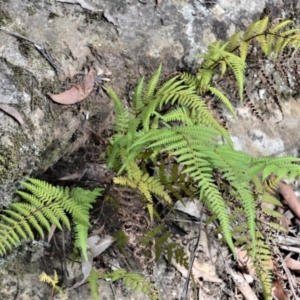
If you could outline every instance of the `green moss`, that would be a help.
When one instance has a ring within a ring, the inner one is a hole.
[[[3,25],[6,26],[13,21],[12,20],[12,19],[7,11],[3,10],[0,10],[0,26],[2,27]]]
[[[15,171],[17,170],[18,165],[19,155],[13,148],[9,148],[4,146],[0,146],[0,183],[3,183],[5,180],[10,179],[14,179],[15,175]]]
[[[26,8],[26,12],[27,12],[29,16],[32,16],[36,14],[37,13],[37,9],[35,7],[31,6]]]

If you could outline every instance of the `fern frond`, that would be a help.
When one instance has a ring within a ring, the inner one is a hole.
[[[92,269],[88,277],[89,286],[91,291],[91,295],[93,299],[93,300],[97,300],[99,299],[98,284],[98,272],[97,272],[93,269]]]
[[[153,98],[155,89],[159,80],[161,72],[162,66],[162,64],[161,63],[155,73],[151,79],[148,84],[145,92],[143,96],[143,102],[146,106]]]
[[[266,17],[262,19],[253,23],[248,27],[243,36],[243,40],[246,41],[250,40],[251,39],[256,36],[264,33],[267,27],[269,21],[269,17]]]
[[[217,97],[227,108],[232,115],[236,118],[236,115],[232,105],[229,99],[218,89],[211,86],[208,86],[207,90],[209,91]]]
[[[143,98],[142,94],[144,81],[144,77],[142,77],[139,82],[135,90],[135,92],[133,98],[133,112],[137,114],[140,112],[143,106]]]
[[[166,248],[167,253],[166,254],[168,263],[170,264],[173,257],[175,257],[175,261],[182,266],[184,266],[187,270],[189,266],[189,259],[186,254],[184,250],[181,246],[174,242],[171,242],[167,244],[165,248]]]
[[[194,125],[197,121],[196,116],[195,118],[191,118],[191,113],[189,109],[185,107],[179,107],[172,110],[161,117],[162,120],[167,123],[176,121],[186,123],[184,124],[190,125]]]
[[[228,64],[232,71],[236,79],[238,87],[238,91],[239,97],[242,102],[243,99],[244,79],[244,74],[246,65],[245,61],[241,58],[240,57],[233,54],[227,54],[226,63]]]
[[[228,52],[232,52],[238,48],[240,44],[241,40],[242,31],[240,31],[234,34],[230,37],[226,46],[225,49]]]
[[[282,20],[282,21],[269,28],[268,32],[274,35],[278,33],[278,31],[279,31],[288,26],[292,24],[294,22],[291,20]],[[280,35],[284,36],[289,35],[292,33],[298,32],[300,30],[298,29],[294,29],[292,30],[288,30],[284,32],[283,31]]]
[[[256,34],[256,39],[260,46],[263,53],[267,56],[270,54],[269,51],[269,49],[267,41],[266,31],[269,24],[269,19],[270,18],[266,17],[259,21],[257,25],[258,27]]]
[[[199,90],[200,94],[202,94],[206,93],[207,89],[207,87],[210,83],[212,79],[213,75],[217,72],[213,69],[206,69],[202,67],[198,69],[197,75],[197,79],[199,82],[200,83],[196,86]]]
[[[255,270],[258,277],[262,286],[263,296],[264,294],[264,299],[269,300],[273,299],[272,298],[272,256],[270,248],[261,237],[261,233],[257,230],[257,250],[256,257],[254,263]],[[251,249],[250,252],[251,254]]]
[[[243,61],[246,61],[246,58],[248,54],[248,50],[250,45],[250,42],[248,41],[242,41],[239,48],[239,52],[240,56]]]
[[[30,178],[23,185],[30,193],[18,190],[18,194],[29,203],[17,202],[11,203],[8,209],[4,210],[1,216],[0,231],[0,255],[4,255],[6,251],[20,244],[22,240],[34,239],[34,229],[43,239],[44,235],[44,229],[50,233],[51,228],[51,224],[55,224],[58,228],[62,229],[62,224],[70,229],[70,221],[66,214],[70,214],[75,224],[75,235],[76,245],[82,250],[84,257],[87,258],[86,249],[87,232],[89,227],[89,210],[91,207],[91,203],[95,202],[96,197],[99,196],[102,189],[96,189],[93,191],[86,191],[78,188],[70,192],[68,188],[55,187],[43,181]]]
[[[120,134],[124,134],[127,132],[128,128],[128,124],[129,116],[128,112],[115,93],[109,86],[105,86],[105,88],[111,99],[113,100],[114,104],[115,114],[116,112],[114,129],[116,133]]]
[[[129,150],[131,151],[136,147],[142,145],[146,145],[150,148],[154,148],[166,145],[169,145],[163,150],[166,151],[176,148],[181,147],[188,143],[187,140],[193,140],[199,145],[210,145],[217,144],[220,140],[219,132],[212,128],[200,125],[194,125],[190,126],[176,126],[172,128],[168,129],[163,129],[153,130],[145,134],[138,139],[134,143]],[[201,132],[201,136],[199,136],[199,132]]]
[[[160,97],[162,95],[166,93],[168,93],[172,91],[178,91],[187,87],[185,84],[185,80],[182,79],[180,75],[177,75],[165,82],[159,89],[156,94],[156,96]],[[185,75],[188,76],[188,74]],[[190,86],[189,84],[188,86]]]
[[[273,209],[271,209],[267,207],[264,206],[263,205],[262,210],[264,213],[266,215],[274,217],[277,219],[279,219],[283,217],[283,215],[282,214],[278,212]]]
[[[53,279],[52,277],[48,275],[44,272],[39,276],[39,279],[41,282],[45,282],[53,286],[52,287],[52,288],[62,294],[63,292],[63,290],[57,285],[59,281],[58,280],[58,276],[55,270],[54,271],[54,275]]]
[[[236,79],[238,86],[238,90],[240,99],[242,100],[244,83],[244,73],[246,64],[244,59],[232,53],[225,50],[227,43],[217,48],[217,45],[212,44],[208,53],[200,56],[205,58],[205,63],[204,61],[202,68],[198,72],[198,77],[203,71],[203,69],[207,69],[214,70],[217,65],[221,64],[221,62],[225,62],[225,64],[229,66],[233,73]],[[205,82],[205,90],[210,82]]]
[[[281,207],[282,205],[282,203],[276,198],[267,192],[265,192],[262,196],[261,202],[263,203],[277,205],[275,206]]]
[[[128,273],[126,270],[120,269],[110,273],[104,274],[99,275],[100,278],[108,279],[112,282],[116,281],[117,280],[124,279],[125,285],[131,288],[135,291],[141,291],[144,295],[148,296],[151,300],[161,300],[161,298],[158,293],[154,285],[147,281],[142,275],[135,273]]]
[[[151,221],[153,219],[153,201],[152,194],[156,195],[159,198],[169,205],[173,202],[172,201],[169,195],[165,190],[164,186],[155,178],[146,173],[142,175],[140,170],[138,177],[135,176],[133,179],[128,178],[119,176],[114,178],[114,183],[130,187],[133,189],[138,191],[145,197]]]

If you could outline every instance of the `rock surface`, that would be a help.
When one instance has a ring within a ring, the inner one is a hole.
[[[254,20],[258,19],[265,7],[270,8],[273,16],[284,17],[293,9],[299,9],[297,2],[275,0],[269,5],[265,0],[221,0],[217,1],[193,0],[163,0],[159,5],[155,5],[155,1],[121,0],[83,1],[89,5],[87,10],[77,4],[70,4],[59,1],[8,0],[0,2],[0,27],[23,36],[48,50],[55,60],[59,73],[58,75],[32,43],[18,39],[0,30],[0,88],[1,96],[0,103],[8,104],[17,109],[24,119],[25,124],[24,129],[10,116],[0,111],[0,207],[10,203],[21,179],[31,174],[45,169],[59,159],[63,154],[84,141],[84,135],[72,145],[74,133],[82,128],[92,126],[93,122],[105,126],[111,117],[112,107],[105,93],[94,91],[89,98],[79,105],[64,106],[53,103],[46,93],[58,93],[72,86],[76,80],[80,80],[90,66],[112,73],[111,84],[120,98],[126,101],[138,79],[144,75],[149,77],[162,61],[164,68],[164,77],[179,69],[194,70],[196,63],[194,55],[205,50],[208,44],[218,39],[224,39],[235,32],[246,27]],[[229,120],[229,130],[232,135],[237,148],[255,155],[268,155],[289,153],[297,156],[300,133],[297,129],[299,106],[295,99],[283,104],[286,119],[278,124],[270,122],[262,126],[260,121],[255,119],[243,108],[238,108],[239,121]],[[20,271],[9,272],[9,263],[2,271],[2,276],[6,278],[1,287],[0,299],[14,299],[18,293],[23,300],[29,299],[33,300],[48,297],[50,290],[46,285],[37,281],[39,272],[37,268],[32,268],[18,281],[15,274]],[[70,290],[63,296],[57,296],[57,299],[90,299],[87,285],[75,292]],[[104,283],[106,287],[98,287],[102,294],[101,299],[113,299],[108,284]],[[123,294],[116,299],[130,299]],[[131,299],[143,299],[136,296],[130,295]],[[89,112],[89,120],[82,112]]]

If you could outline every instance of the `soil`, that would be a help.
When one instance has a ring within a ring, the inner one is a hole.
[[[53,184],[82,187],[91,189],[100,186],[104,187],[105,191],[92,210],[92,231],[104,228],[102,234],[115,235],[123,226],[116,203],[108,200],[118,192],[112,183],[111,173],[107,172],[104,156],[105,149],[112,131],[113,119],[112,104],[103,87],[104,83],[111,85],[122,101],[129,103],[136,83],[143,76],[149,78],[161,62],[163,63],[163,81],[176,71],[194,71],[198,60],[193,56],[204,50],[208,44],[218,39],[223,39],[246,26],[260,17],[266,8],[272,16],[279,17],[293,12],[297,20],[299,13],[297,1],[284,2],[280,1],[229,1],[166,0],[158,1],[121,0],[81,1],[89,4],[88,8],[62,1],[34,0],[5,0],[0,3],[0,28],[8,31],[0,31],[0,54],[1,104],[7,104],[15,108],[22,116],[24,123],[23,128],[9,115],[0,111],[0,206],[4,207],[16,198],[16,192],[25,176],[37,177]],[[88,283],[75,290],[70,287],[82,278],[81,263],[72,264],[72,234],[68,232],[56,233],[50,244],[38,240],[22,245],[11,254],[1,259],[1,278],[0,299],[92,299]],[[213,263],[202,248],[202,260],[214,265],[211,276],[221,282],[200,280],[200,292],[190,283],[187,299],[206,299],[234,299],[241,296],[226,272],[223,256],[227,254],[226,249],[219,249]],[[186,281],[181,273],[161,258],[152,274],[145,273],[155,284],[163,299],[179,299]],[[61,105],[53,102],[48,94],[58,94],[81,82],[88,71],[93,68],[106,74],[106,81],[100,79],[91,94],[84,101],[70,105]],[[114,245],[95,260],[95,268],[108,270],[112,260],[117,260],[122,267],[141,274],[145,272],[139,260],[133,256],[134,246],[128,247],[125,255]],[[122,281],[113,284],[101,279],[98,288],[102,299],[145,299],[144,294],[131,292]],[[65,294],[54,294],[50,286],[37,280],[42,271],[52,275],[55,269],[58,273],[61,285],[65,290]],[[209,244],[216,246],[215,240],[206,233],[208,242],[201,243],[204,248]],[[241,129],[236,135],[240,146],[245,131]],[[72,174],[78,175],[76,179],[59,180]],[[38,50],[37,45],[42,47],[44,55]],[[10,33],[20,34],[21,38]]]

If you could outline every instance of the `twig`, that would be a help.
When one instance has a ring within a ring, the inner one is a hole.
[[[279,245],[279,246],[281,249],[290,251],[296,253],[300,253],[300,249],[297,247],[293,247],[280,244]]]
[[[295,300],[299,299],[298,298],[295,291],[294,286],[298,286],[297,285],[295,282],[293,277],[292,276],[290,271],[286,265],[285,261],[282,257],[280,253],[277,254],[280,256],[281,260],[282,266],[286,274],[290,287],[292,294]]]
[[[194,262],[196,254],[197,249],[199,244],[201,234],[202,226],[202,221],[201,223],[202,218],[203,212],[202,213],[203,205],[200,212],[200,216],[198,229],[199,229],[196,243],[192,252],[190,256],[189,268],[184,286],[181,297],[180,299],[182,300],[187,299],[187,295],[189,283],[190,278]]]
[[[19,281],[18,279],[17,286],[17,292],[14,298],[14,300],[19,300],[20,298],[20,286]]]
[[[7,34],[12,36],[18,38],[25,40],[33,44],[35,47],[42,55],[48,62],[55,71],[58,75],[60,71],[58,66],[56,64],[53,57],[51,55],[48,50],[31,40],[27,38],[20,34],[1,28],[0,29],[1,30]]]
[[[218,249],[219,247],[219,252],[222,258],[224,264],[227,270],[227,271],[230,275],[239,291],[242,293],[246,300],[258,300],[257,296],[256,295],[253,290],[245,279],[243,275],[239,272],[236,273],[229,265],[225,258],[224,257],[220,246],[218,242],[217,245]]]

